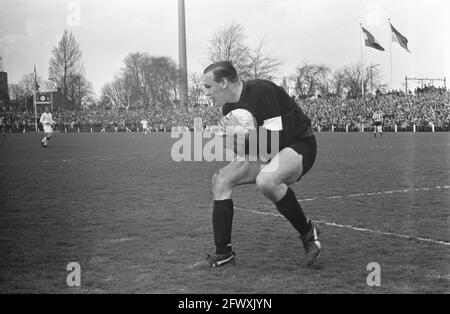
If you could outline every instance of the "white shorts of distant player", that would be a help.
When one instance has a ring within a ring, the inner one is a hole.
[[[51,125],[50,124],[46,124],[44,125],[43,126],[44,132],[46,136],[51,136],[53,133],[53,129]]]
[[[378,121],[374,123],[374,133],[378,132],[379,133],[383,133],[383,129],[382,122],[381,122]]]

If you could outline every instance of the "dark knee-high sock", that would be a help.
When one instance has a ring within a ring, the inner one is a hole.
[[[309,230],[310,227],[308,223],[304,213],[293,191],[288,187],[286,194],[280,201],[275,204],[278,210],[294,227],[298,232],[302,235],[306,234]]]
[[[227,200],[215,201],[214,202],[212,217],[213,223],[214,238],[216,249],[216,254],[223,254],[228,253],[232,251],[231,242],[232,224],[233,220],[234,208],[233,201],[230,199]]]

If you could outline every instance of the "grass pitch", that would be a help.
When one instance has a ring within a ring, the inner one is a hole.
[[[212,204],[211,177],[225,162],[173,162],[169,152],[174,141],[169,134],[55,134],[46,150],[40,146],[41,134],[10,134],[0,140],[0,293],[320,293],[450,293],[450,137],[448,133],[413,133],[385,134],[384,138],[375,138],[369,133],[318,133],[318,157],[312,170],[293,188],[308,216],[319,222],[323,251],[319,263],[313,269],[303,268],[303,249],[296,233],[286,220],[279,216],[273,204],[263,198],[254,186],[238,187],[233,197],[236,208],[233,229],[233,243],[237,256],[237,265],[210,270],[192,270],[188,267],[213,251],[211,216]],[[81,265],[81,288],[68,288],[66,265],[75,261]],[[366,279],[370,272],[366,268],[370,262],[377,262],[381,268],[381,287],[368,287]]]

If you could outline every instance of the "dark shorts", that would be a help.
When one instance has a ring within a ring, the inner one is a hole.
[[[374,122],[374,126],[380,126],[383,124],[380,122]]]
[[[315,161],[317,153],[317,143],[314,135],[311,137],[303,138],[287,146],[291,148],[303,157],[302,161],[303,169],[302,175],[297,179],[299,180],[311,169]]]

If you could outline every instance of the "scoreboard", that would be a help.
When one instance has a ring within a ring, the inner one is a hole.
[[[47,105],[51,105],[52,99],[52,97],[51,92],[36,92],[36,96],[35,101],[36,104]]]

